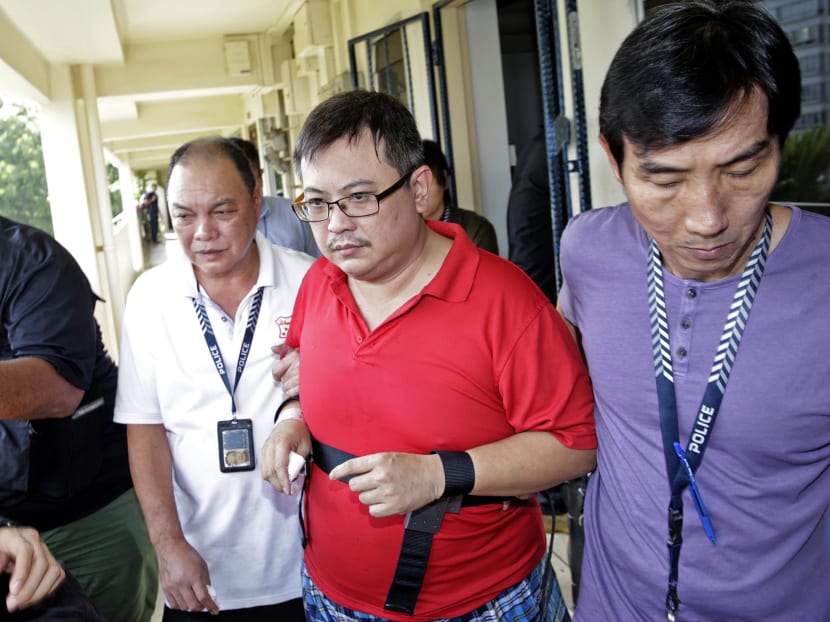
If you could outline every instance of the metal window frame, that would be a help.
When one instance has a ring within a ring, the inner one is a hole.
[[[411,70],[412,64],[409,52],[408,37],[406,33],[406,27],[414,23],[420,23],[426,57],[424,60],[433,135],[438,137],[438,124],[435,83],[433,72],[433,57],[429,19],[429,15],[426,11],[399,21],[348,40],[348,46],[351,80],[353,88],[359,88],[357,65],[357,45],[366,43],[367,64],[369,71],[367,89],[375,90],[372,68],[372,54],[374,41],[380,38],[386,41],[392,32],[401,31],[404,51],[405,67],[410,81],[408,90],[410,97],[409,109],[415,115],[411,81]],[[389,65],[387,61],[387,89],[391,84],[391,77],[389,73]],[[385,51],[388,60],[388,46],[385,42]]]

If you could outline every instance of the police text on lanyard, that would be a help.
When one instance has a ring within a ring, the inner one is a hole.
[[[195,310],[200,322],[205,340],[215,366],[231,398],[231,409],[232,417],[235,421],[237,409],[235,398],[235,392],[238,386],[247,361],[260,311],[263,294],[263,287],[258,288],[252,300],[247,323],[237,363],[234,385],[231,387],[226,368],[222,355],[204,305],[202,293],[197,283],[198,296],[192,299]]]
[[[220,470],[224,473],[250,471],[255,468],[255,448],[253,436],[253,419],[238,419],[235,393],[238,386],[249,355],[260,310],[263,293],[263,288],[259,287],[252,300],[247,323],[237,363],[234,386],[231,387],[224,361],[204,305],[203,297],[200,288],[197,297],[193,299],[194,308],[198,317],[209,352],[216,368],[231,398],[231,420],[221,420],[217,422],[218,457]]]
[[[668,544],[670,555],[669,582],[666,604],[667,619],[674,622],[680,602],[677,591],[679,558],[682,541],[683,507],[682,492],[688,485],[705,531],[712,542],[716,543],[714,528],[702,500],[694,475],[700,465],[718,412],[737,351],[764,269],[769,249],[772,226],[772,215],[767,210],[763,232],[750,257],[739,281],[724,327],[689,442],[685,451],[679,442],[678,419],[664,290],[661,255],[654,240],[650,240],[648,277],[649,309],[661,427],[671,498],[669,509],[669,535]]]

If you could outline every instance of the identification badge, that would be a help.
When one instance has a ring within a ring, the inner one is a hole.
[[[220,470],[224,472],[249,471],[255,468],[252,422],[250,419],[237,419],[226,421],[219,421],[217,424]]]

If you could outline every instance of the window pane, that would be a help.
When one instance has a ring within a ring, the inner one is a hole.
[[[830,215],[830,130],[827,126],[830,114],[830,75],[827,58],[830,53],[828,38],[830,0],[761,0],[760,2],[779,22],[792,43],[801,67],[802,77],[802,113],[782,153],[780,178],[772,198],[779,201],[791,202],[815,211]]]

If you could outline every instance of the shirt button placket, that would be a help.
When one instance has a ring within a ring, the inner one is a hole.
[[[679,330],[673,332],[671,338],[673,347],[674,369],[676,374],[685,374],[689,355],[691,335],[691,329],[698,299],[698,290],[695,286],[687,284],[684,288],[679,310],[679,321],[677,325]]]

